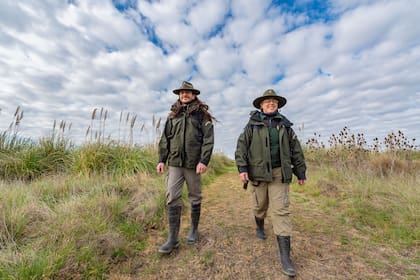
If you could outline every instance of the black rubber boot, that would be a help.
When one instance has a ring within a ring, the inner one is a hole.
[[[179,233],[180,226],[181,210],[181,206],[177,206],[173,207],[168,207],[169,232],[168,238],[166,242],[161,246],[159,248],[158,252],[163,254],[167,254],[171,253],[174,249],[179,247],[178,233]]]
[[[283,273],[289,276],[293,277],[297,274],[291,260],[290,259],[290,236],[277,236],[277,238],[280,254],[280,258],[282,270]]]
[[[195,205],[191,205],[191,227],[188,236],[187,240],[187,244],[193,244],[197,242],[198,242],[198,226],[200,217],[201,209],[201,204],[197,204]]]
[[[255,217],[256,224],[257,226],[256,230],[256,234],[257,238],[262,239],[260,240],[264,240],[266,239],[266,235],[264,231],[264,219],[259,218]]]

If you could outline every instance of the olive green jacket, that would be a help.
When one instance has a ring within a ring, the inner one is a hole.
[[[240,173],[247,172],[251,181],[259,181],[270,182],[273,180],[272,173],[270,147],[269,130],[262,120],[259,110],[250,112],[250,119],[244,130],[240,135],[237,141],[237,145],[235,153],[235,158],[236,164]],[[279,135],[280,153],[280,158],[282,171],[283,183],[290,183],[292,180],[292,174],[296,175],[298,179],[306,179],[306,166],[302,149],[296,134],[291,127],[292,123],[279,113],[274,118],[278,123],[277,127]]]
[[[202,112],[199,109],[188,113],[188,105],[186,105],[186,109],[179,113],[176,117],[166,119],[165,126],[159,144],[159,162],[167,162],[169,166],[180,167],[195,169],[197,164],[200,162],[207,166],[210,160],[212,154],[214,143],[214,130],[212,121]]]

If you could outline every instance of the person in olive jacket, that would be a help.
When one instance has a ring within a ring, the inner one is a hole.
[[[188,196],[191,206],[191,226],[187,240],[187,244],[195,244],[198,240],[198,227],[201,209],[202,192],[201,175],[206,172],[212,154],[214,143],[214,131],[212,121],[216,119],[208,112],[208,106],[197,97],[200,93],[199,89],[195,89],[191,83],[184,81],[179,89],[173,90],[173,93],[179,96],[178,100],[172,105],[169,115],[165,123],[164,129],[159,144],[159,162],[156,168],[158,173],[161,174],[165,172],[165,164],[169,165],[166,181],[166,204],[168,209],[169,225],[169,233],[167,241],[158,249],[159,253],[168,254],[175,248],[179,247],[178,232],[179,234],[182,203],[181,195],[184,182],[186,182],[188,192]]]
[[[273,229],[278,243],[281,263],[282,272],[289,276],[295,276],[295,269],[290,259],[290,238],[292,230],[289,207],[289,184],[291,183],[293,174],[297,177],[299,185],[304,185],[306,180],[306,166],[302,149],[299,140],[291,127],[292,123],[277,110],[286,104],[286,99],[278,94],[272,89],[267,89],[264,94],[253,101],[254,107],[260,110],[251,111],[249,121],[238,138],[235,154],[235,159],[240,175],[240,179],[244,184],[244,189],[247,185],[249,179],[252,183],[253,207],[256,224],[256,234],[259,239],[265,240],[264,222],[269,206]]]

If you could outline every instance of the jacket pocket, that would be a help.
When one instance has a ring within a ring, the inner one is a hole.
[[[249,166],[249,176],[251,181],[258,180],[260,180],[264,178],[264,174],[266,173],[265,169],[265,165],[261,164],[259,165],[255,165],[255,164]]]

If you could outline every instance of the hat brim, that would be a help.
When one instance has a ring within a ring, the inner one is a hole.
[[[184,90],[187,91],[191,91],[193,94],[198,95],[200,94],[200,90],[187,88],[179,88],[181,89],[177,89],[173,90],[173,93],[177,95],[179,95],[180,91]]]
[[[261,102],[266,99],[276,99],[278,102],[278,108],[279,108],[283,107],[286,103],[287,102],[286,98],[285,98],[281,96],[263,96],[256,98],[253,102],[253,106],[258,109],[261,109]]]

